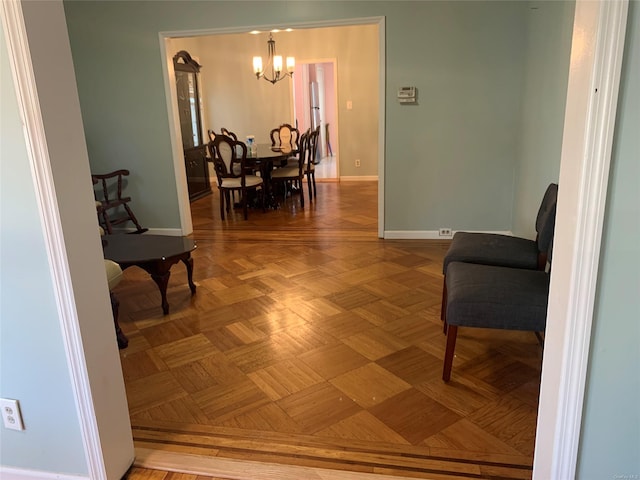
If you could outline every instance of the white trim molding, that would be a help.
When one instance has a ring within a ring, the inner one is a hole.
[[[580,438],[583,406],[605,205],[628,8],[628,0],[612,1],[577,0],[576,4],[559,183],[558,205],[546,333],[533,474],[533,480],[564,479],[575,478]]]
[[[175,82],[175,74],[172,56],[170,54],[166,44],[171,40],[160,32],[160,52],[164,62],[163,69],[163,79],[165,90],[165,97],[168,115],[170,140],[172,148],[173,163],[176,182],[177,196],[180,220],[181,235],[190,235],[193,231],[190,203],[187,182],[186,172],[184,162],[184,154],[180,132],[180,122],[177,101],[177,92]]]
[[[21,469],[10,467],[0,466],[0,477],[4,480],[88,480],[91,478],[87,476],[76,476],[65,474],[55,473],[42,471]]]
[[[389,231],[384,231],[383,238],[386,239],[396,239],[419,240],[442,240],[444,241],[451,240],[456,232],[455,230],[452,230],[451,235],[440,235],[439,230],[425,230],[417,231],[391,230]],[[473,231],[465,230],[465,232],[472,233],[481,233],[513,236],[512,231]]]
[[[66,252],[46,137],[21,1],[0,2],[0,10],[7,43],[9,62],[16,90],[19,111],[24,124],[23,130],[46,247],[54,292],[76,405],[89,477],[95,480],[106,479],[106,472],[91,391],[79,325],[68,260]],[[17,475],[18,470],[11,470],[10,475]]]
[[[374,182],[379,181],[379,180],[378,176],[372,175],[374,176],[340,176],[339,179],[340,182]]]
[[[380,17],[377,22],[379,27],[379,43],[378,47],[379,51],[379,115],[378,119],[379,123],[378,128],[378,175],[379,179],[378,184],[378,238],[384,238],[385,222],[385,171],[386,159],[385,155],[386,149],[386,80],[387,76],[386,71],[386,21],[385,17]]]

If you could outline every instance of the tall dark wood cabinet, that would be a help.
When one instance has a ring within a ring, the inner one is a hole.
[[[189,196],[190,202],[212,192],[211,191],[208,166],[206,156],[206,144],[203,139],[200,106],[200,94],[198,76],[201,66],[185,51],[180,51],[173,57],[176,79],[177,101],[179,114]]]
[[[184,154],[187,182],[190,202],[207,195],[211,193],[210,179],[205,146],[184,149]]]

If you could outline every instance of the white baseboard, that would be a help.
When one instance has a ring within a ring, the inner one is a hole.
[[[438,230],[415,231],[413,230],[408,231],[400,230],[385,230],[383,238],[388,239],[414,239],[437,240],[450,240],[457,231],[452,231],[452,235],[448,236],[441,236]],[[182,236],[181,229],[173,229],[151,228],[146,233],[155,235],[178,236]],[[506,235],[511,236],[514,234],[510,231],[480,231],[464,230],[465,232],[474,233],[484,233]],[[370,177],[342,177],[342,179],[347,178],[347,181],[370,181],[368,180],[362,180]],[[135,231],[135,229],[114,229],[114,233],[129,233]]]
[[[372,176],[340,176],[339,181],[342,182],[363,182],[378,181],[378,177],[379,176],[376,175]]]
[[[89,476],[81,476],[34,470],[30,470],[12,467],[0,466],[0,478],[3,480],[89,480]]]
[[[385,230],[383,238],[386,239],[395,239],[442,240],[451,240],[456,231],[452,231],[452,235],[448,236],[441,236],[438,230],[426,231],[419,231]],[[477,231],[465,230],[465,232],[474,233],[485,233],[505,235],[511,236],[513,235],[511,231]]]

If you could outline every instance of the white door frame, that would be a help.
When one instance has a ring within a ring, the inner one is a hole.
[[[159,32],[159,37],[167,106],[170,127],[170,138],[177,182],[178,198],[182,235],[189,235],[193,231],[183,155],[181,146],[179,124],[172,59],[168,46],[172,38],[242,33],[257,29],[268,31],[276,28],[281,29],[288,25],[252,25],[248,26],[195,30]],[[384,228],[385,220],[384,216],[385,150],[385,123],[386,107],[385,100],[386,80],[385,17],[366,17],[340,20],[309,22],[293,25],[296,29],[319,28],[342,26],[378,25],[379,82],[378,101],[379,106],[378,114],[378,238],[384,238]],[[334,77],[337,71],[334,67]]]
[[[533,474],[534,480],[562,479],[575,478],[580,438],[584,398],[604,215],[626,25],[628,2],[579,0],[576,3],[560,168],[558,204],[543,364]]]

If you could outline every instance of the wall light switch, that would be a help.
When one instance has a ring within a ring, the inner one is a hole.
[[[350,100],[348,100],[346,104],[347,111],[348,110],[352,110],[353,106],[352,101]]]

